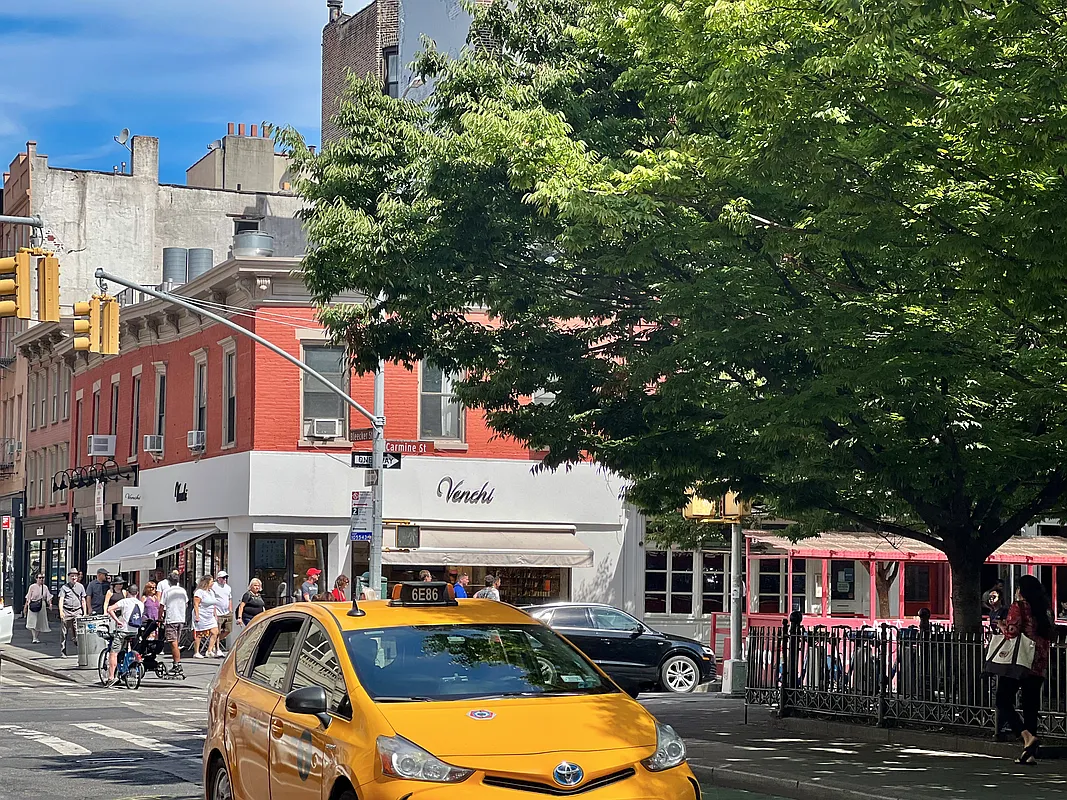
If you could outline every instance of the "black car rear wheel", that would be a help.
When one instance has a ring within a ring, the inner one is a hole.
[[[227,768],[224,763],[219,763],[215,770],[211,784],[211,800],[233,800],[232,788]]]
[[[685,655],[675,655],[666,659],[663,663],[660,670],[660,681],[663,688],[667,691],[673,693],[692,693],[700,683],[700,665],[692,658]]]

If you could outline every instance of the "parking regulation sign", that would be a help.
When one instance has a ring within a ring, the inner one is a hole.
[[[352,491],[352,497],[350,527],[350,541],[370,541],[373,524],[373,506],[372,493],[368,491]]]

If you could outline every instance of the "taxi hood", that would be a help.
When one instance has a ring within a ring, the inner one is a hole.
[[[657,746],[655,721],[645,709],[622,692],[601,695],[436,702],[380,703],[376,706],[397,733],[442,759],[468,756],[527,755],[558,751],[588,752]]]

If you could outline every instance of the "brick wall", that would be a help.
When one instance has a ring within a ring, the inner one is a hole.
[[[382,0],[377,0],[354,15],[341,15],[337,20],[329,22],[323,29],[322,46],[322,144],[338,139],[340,133],[331,121],[338,107],[338,99],[344,92],[349,71],[360,76],[373,75],[382,76],[381,50],[379,28],[379,6],[383,5]],[[396,36],[396,0],[390,0],[393,7],[392,15],[393,41]]]

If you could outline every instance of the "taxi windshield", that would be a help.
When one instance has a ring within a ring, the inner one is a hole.
[[[344,634],[347,650],[363,687],[375,702],[414,702],[557,695],[602,694],[617,691],[572,647],[552,631],[540,625],[491,625],[409,626],[350,631]]]

